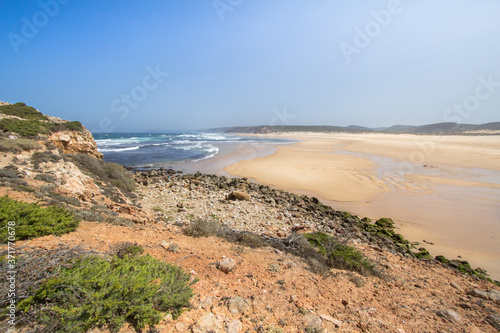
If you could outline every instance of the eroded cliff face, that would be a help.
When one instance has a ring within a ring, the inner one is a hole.
[[[103,158],[103,154],[98,151],[96,143],[92,135],[85,127],[82,131],[62,131],[51,134],[48,138],[58,148],[62,149],[64,153],[78,154],[87,154],[95,157],[101,159]]]

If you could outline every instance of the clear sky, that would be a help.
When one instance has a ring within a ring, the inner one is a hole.
[[[23,101],[44,113],[82,122],[89,130],[121,132],[153,130],[194,129],[225,126],[282,124],[388,126],[396,124],[418,125],[446,121],[480,124],[500,120],[500,0],[373,0],[369,1],[321,0],[166,0],[160,1],[98,0],[42,0],[38,1],[0,0],[0,100],[13,103]]]

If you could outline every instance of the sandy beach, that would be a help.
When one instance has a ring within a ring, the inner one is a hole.
[[[397,222],[400,232],[408,239],[421,242],[433,255],[441,254],[451,258],[461,257],[470,261],[472,266],[486,269],[494,279],[500,279],[500,136],[441,136],[374,134],[342,134],[289,133],[273,136],[301,141],[295,144],[281,146],[271,155],[244,160],[226,167],[225,171],[234,176],[251,178],[258,182],[298,193],[314,195],[337,210],[346,210],[369,218],[392,217]]]

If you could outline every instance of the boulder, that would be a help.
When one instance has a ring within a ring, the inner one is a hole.
[[[220,324],[217,320],[215,316],[212,312],[210,312],[205,315],[199,318],[198,319],[195,326],[199,331],[203,332],[207,332],[216,331],[220,329]]]
[[[233,270],[236,264],[235,261],[229,258],[224,258],[224,259],[217,263],[217,268],[223,272],[227,274]]]
[[[228,309],[231,314],[236,315],[243,314],[247,312],[250,307],[250,302],[244,298],[237,296],[229,301],[228,304]]]
[[[459,324],[462,323],[462,320],[459,314],[456,312],[452,310],[446,309],[442,309],[437,312],[437,315],[451,322]]]
[[[237,191],[233,191],[228,195],[227,199],[232,201],[237,200],[246,201],[250,200],[251,196],[248,194],[243,192]]]

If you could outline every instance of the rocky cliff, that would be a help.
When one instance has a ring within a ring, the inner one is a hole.
[[[98,150],[97,145],[91,133],[85,128],[81,131],[61,131],[51,134],[48,138],[56,147],[62,149],[64,153],[77,154],[77,153],[90,155],[100,159],[104,156]]]
[[[18,103],[12,104],[0,101],[0,130],[11,135],[11,138],[19,137],[26,137],[39,140],[41,143],[49,141],[64,153],[77,154],[87,154],[102,159],[102,154],[98,151],[96,143],[92,135],[80,122],[64,120],[56,117],[44,115],[38,110],[23,103]]]

